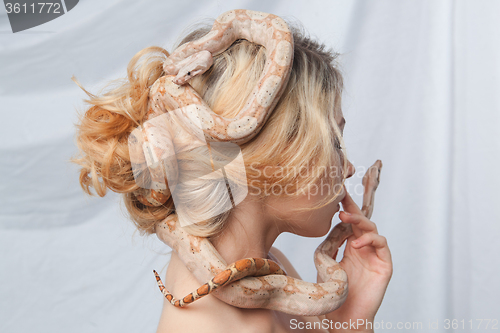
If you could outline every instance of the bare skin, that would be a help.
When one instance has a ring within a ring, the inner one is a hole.
[[[315,317],[294,316],[275,311],[262,309],[242,309],[231,306],[209,295],[182,309],[174,307],[165,301],[157,332],[300,332],[299,328],[291,330],[290,321],[295,319],[297,323],[318,322],[323,319],[345,322],[352,320],[361,319],[373,321],[381,302],[392,273],[392,263],[389,249],[383,236],[378,235],[375,224],[365,217],[344,188],[342,193],[331,204],[315,210],[298,213],[290,213],[290,207],[310,207],[324,197],[320,195],[303,196],[291,199],[279,199],[272,197],[263,202],[256,199],[250,195],[233,210],[224,233],[210,240],[226,262],[233,262],[241,258],[254,257],[266,258],[269,252],[275,255],[284,266],[289,276],[301,278],[284,255],[271,245],[282,232],[289,232],[308,237],[318,237],[326,235],[331,227],[331,219],[340,209],[340,202],[344,210],[338,216],[343,222],[352,224],[354,234],[348,239],[342,265],[349,277],[349,293],[346,302],[337,310],[325,316]],[[175,295],[186,295],[201,285],[173,252],[165,278],[165,286]],[[346,122],[339,111],[335,116],[342,131]],[[353,165],[349,161],[348,178],[355,173]],[[307,329],[306,332],[330,332],[320,328],[316,330]],[[331,332],[348,332],[349,330],[331,330]],[[373,332],[373,330],[359,330],[356,332]]]

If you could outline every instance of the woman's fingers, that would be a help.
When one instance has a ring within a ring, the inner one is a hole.
[[[344,210],[345,211],[352,214],[362,214],[361,210],[360,209],[357,205],[344,187],[345,195],[345,196],[341,202]]]
[[[388,247],[387,241],[385,237],[374,233],[366,233],[361,236],[355,240],[351,241],[351,246],[356,249],[359,249],[366,246],[372,246],[375,250],[378,257],[382,260],[386,262],[391,262],[391,256],[390,251]]]
[[[362,212],[347,191],[344,188],[346,195],[342,201],[342,205],[344,210],[339,213],[339,217],[343,222],[352,224],[354,236],[357,238],[365,233],[370,232],[378,233],[375,223],[369,220]]]
[[[378,231],[375,223],[371,221],[362,214],[350,214],[343,211],[339,213],[339,217],[342,221],[346,223],[350,223],[357,227],[361,233],[354,236],[358,237],[365,233],[369,232],[378,233]],[[357,228],[353,228],[353,230]]]

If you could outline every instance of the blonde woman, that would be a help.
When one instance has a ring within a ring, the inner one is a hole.
[[[353,235],[349,237],[341,265],[349,277],[349,291],[346,302],[338,309],[322,316],[305,317],[266,309],[247,309],[232,306],[209,294],[184,308],[178,308],[165,301],[157,332],[287,332],[292,331],[345,332],[354,330],[350,323],[358,321],[373,322],[392,274],[391,256],[385,238],[378,235],[376,225],[363,215],[343,186],[343,182],[354,174],[354,167],[346,158],[342,135],[346,122],[341,111],[342,77],[336,66],[336,54],[306,36],[297,29],[293,29],[293,63],[288,81],[280,98],[259,133],[252,139],[240,145],[245,167],[248,196],[230,210],[184,227],[189,234],[208,238],[226,262],[231,263],[243,258],[267,258],[272,255],[281,263],[289,276],[301,278],[286,257],[272,246],[277,237],[285,231],[306,237],[318,237],[326,235],[330,229],[332,217],[343,207],[338,217],[344,222],[352,224]],[[75,161],[82,166],[80,181],[85,191],[90,194],[92,186],[99,196],[104,196],[107,189],[124,194],[124,201],[132,219],[142,233],[152,234],[159,223],[176,212],[174,201],[169,196],[160,206],[151,206],[138,199],[141,189],[134,177],[128,143],[130,133],[147,118],[149,89],[164,74],[163,65],[169,53],[161,47],[150,47],[139,52],[128,65],[128,79],[99,97],[89,93],[91,106],[80,119],[77,140],[82,155]],[[189,80],[190,84],[216,114],[231,118],[238,113],[257,84],[266,62],[266,48],[239,38],[225,51],[213,57],[213,64],[208,71]],[[174,295],[184,296],[199,287],[200,283],[174,251],[164,278],[166,288]],[[214,190],[214,183],[199,183],[189,199],[203,207],[220,204],[220,198],[207,199]],[[181,44],[198,39],[207,34],[210,28],[196,30],[185,37]],[[178,156],[180,165],[191,161],[196,152]],[[368,325],[354,328],[358,332],[373,332]],[[196,207],[190,213],[197,214]],[[232,171],[228,167],[228,178]]]

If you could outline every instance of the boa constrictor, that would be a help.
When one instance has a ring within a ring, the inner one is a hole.
[[[222,287],[234,281],[237,281],[248,276],[259,276],[276,274],[283,275],[287,275],[276,262],[267,259],[259,258],[247,258],[239,260],[227,267],[224,271],[219,273],[212,279],[200,287],[195,291],[180,300],[176,300],[172,294],[164,286],[157,272],[153,270],[160,290],[171,304],[177,307],[182,307],[187,304],[191,303],[200,298],[209,294],[219,287]]]
[[[340,265],[335,259],[338,249],[352,233],[351,224],[338,223],[316,250],[314,256],[315,265],[320,276],[324,283],[311,283],[287,276],[271,261],[258,258],[247,258],[228,266],[208,239],[190,235],[181,228],[174,213],[156,226],[156,235],[175,251],[186,266],[199,282],[211,280],[192,293],[177,301],[165,288],[156,272],[155,273],[160,290],[171,304],[181,307],[211,293],[218,298],[234,306],[244,308],[264,308],[296,315],[313,316],[329,313],[341,306],[347,297],[348,287],[347,275]],[[378,159],[367,171],[362,181],[364,188],[362,212],[368,219],[372,215],[374,203],[374,195],[379,183],[382,164]]]
[[[180,123],[187,127],[187,131],[193,134],[201,127],[204,137],[194,139],[200,142],[220,141],[242,144],[250,140],[259,132],[277,103],[287,84],[293,61],[293,36],[286,22],[276,15],[242,9],[225,12],[218,17],[209,33],[200,39],[183,44],[164,61],[163,69],[166,75],[161,77],[151,86],[150,90],[147,120],[160,116],[168,111],[180,110]],[[243,107],[234,119],[223,117],[213,112],[196,91],[186,82],[193,77],[203,73],[212,66],[212,57],[226,50],[237,39],[244,39],[263,46],[266,51],[266,62],[258,82]],[[168,135],[164,129],[156,131],[154,127],[161,127],[155,122],[148,124],[144,136],[136,131],[128,138],[135,179],[140,179],[144,170],[149,169],[149,184],[138,184],[141,188],[133,193],[142,204],[149,206],[159,206],[165,203],[171,194],[162,169],[168,169],[175,176],[177,165],[169,156],[175,155],[171,137],[158,141],[157,137]],[[144,157],[143,149],[147,151]],[[157,136],[151,135],[153,131]]]
[[[170,111],[179,117],[179,125],[195,132],[201,128],[203,138],[197,137],[198,142],[219,141],[241,144],[247,142],[259,132],[282,94],[288,80],[293,60],[293,37],[286,23],[275,15],[245,10],[233,10],[219,16],[210,32],[199,40],[186,43],[172,53],[165,62],[163,68],[166,75],[159,78],[150,89],[147,120],[158,118]],[[320,284],[309,283],[280,274],[273,262],[258,258],[236,263],[229,267],[207,239],[189,235],[179,226],[177,216],[173,214],[156,226],[157,236],[176,251],[181,259],[200,282],[211,280],[208,284],[178,302],[171,298],[174,304],[180,305],[213,291],[213,295],[232,305],[247,308],[266,308],[293,314],[316,315],[330,312],[341,306],[347,295],[347,277],[343,269],[333,258],[339,246],[352,232],[350,225],[338,224],[315,252],[315,263],[321,278],[327,282]],[[189,79],[206,71],[212,64],[212,56],[222,52],[238,39],[244,39],[262,45],[266,50],[266,63],[259,81],[242,109],[234,119],[224,118],[214,113],[197,93],[186,83]],[[133,192],[140,202],[148,206],[162,206],[171,195],[165,176],[166,169],[175,175],[177,166],[175,160],[170,158],[175,150],[171,135],[160,121],[147,123],[129,138],[129,148],[134,176],[141,189]],[[370,215],[373,201],[373,195],[376,185],[369,183],[364,199],[368,203],[364,208],[365,214]],[[373,169],[376,174],[377,185],[381,164],[378,160],[379,165]],[[271,274],[236,280],[250,274]],[[215,286],[227,286],[216,290]]]

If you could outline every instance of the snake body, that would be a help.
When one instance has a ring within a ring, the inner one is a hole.
[[[229,266],[224,270],[216,275],[216,276],[193,292],[189,294],[180,300],[176,300],[172,294],[165,288],[157,272],[153,271],[160,289],[168,301],[173,305],[177,307],[182,307],[187,304],[191,303],[200,298],[209,294],[219,287],[225,286],[234,281],[240,280],[248,276],[259,276],[276,274],[283,275],[287,275],[276,262],[267,259],[259,258],[245,258],[237,261]]]
[[[248,275],[240,280],[231,279],[232,283],[224,287],[213,291],[213,295],[227,303],[237,307],[246,308],[262,308],[279,311],[295,315],[314,316],[331,312],[341,306],[347,297],[348,287],[347,275],[340,265],[334,258],[338,249],[342,244],[352,233],[351,224],[339,223],[332,230],[326,238],[317,248],[314,255],[314,261],[320,277],[325,283],[312,283],[284,275],[275,274],[262,276],[254,276]],[[200,283],[210,280],[227,269],[228,265],[213,246],[208,239],[190,235],[180,227],[176,217],[174,213],[156,226],[156,235],[176,252],[181,260]],[[377,160],[368,170],[364,178],[365,194],[363,198],[363,213],[369,218],[373,210],[374,194],[379,182],[379,177],[382,166],[381,160]]]
[[[134,177],[140,188],[133,193],[141,203],[147,206],[162,206],[174,193],[177,162],[173,157],[179,150],[203,146],[215,141],[237,144],[247,143],[260,131],[283,92],[288,81],[293,61],[293,36],[286,23],[279,16],[247,10],[234,10],[225,13],[217,18],[210,32],[199,40],[186,43],[174,51],[165,61],[163,67],[165,74],[151,86],[146,121],[129,135],[129,149]],[[285,275],[275,262],[264,259],[254,258],[228,265],[213,246],[208,239],[190,235],[181,228],[178,215],[172,214],[156,225],[156,235],[174,250],[200,283],[208,282],[184,298],[177,300],[165,288],[157,275],[160,288],[168,300],[176,306],[182,306],[210,293],[227,303],[241,308],[264,308],[292,314],[310,316],[328,313],[338,308],[347,298],[347,274],[333,258],[345,239],[352,234],[351,226],[343,223],[337,224],[315,252],[314,259],[319,275],[325,283],[310,283]],[[195,90],[187,83],[192,77],[202,74],[212,65],[214,56],[222,52],[240,38],[264,46],[266,53],[266,62],[261,77],[243,107],[233,119],[223,117],[214,113]],[[367,174],[363,210],[366,215],[371,215],[373,196],[378,180],[381,164],[378,160],[375,166],[376,177]],[[179,147],[181,141],[177,137],[189,135],[188,146]]]
[[[218,141],[242,144],[250,140],[260,131],[282,94],[288,81],[293,61],[293,36],[286,22],[276,15],[240,9],[226,12],[218,17],[209,33],[198,40],[186,43],[174,51],[164,62],[163,69],[166,75],[159,78],[150,89],[147,120],[160,117],[168,111],[179,110],[179,125],[186,127],[187,133],[198,134],[195,139],[201,145],[211,141]],[[186,81],[207,71],[213,63],[212,57],[226,50],[237,39],[243,39],[264,46],[266,53],[266,63],[257,84],[242,108],[233,119],[223,117],[213,112],[200,96]],[[169,130],[165,127],[157,131],[155,129],[162,126],[160,121],[152,121],[133,132],[129,140],[129,146],[135,179],[139,178],[146,169],[152,180],[133,193],[141,203],[148,206],[159,206],[165,203],[171,193],[167,185],[164,169],[168,169],[176,173],[176,165],[171,156],[175,155],[176,147],[171,143],[175,136],[169,134]],[[158,162],[166,159],[168,166]],[[147,151],[144,157],[143,149]]]

